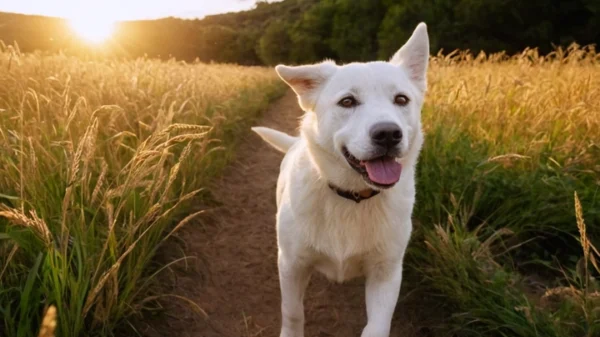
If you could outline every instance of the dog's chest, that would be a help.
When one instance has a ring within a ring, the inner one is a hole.
[[[337,260],[336,258],[323,254],[316,253],[314,264],[314,268],[327,277],[330,281],[340,282],[364,275],[365,255],[360,255],[348,257],[342,260]]]
[[[307,229],[306,238],[312,251],[315,268],[331,280],[341,282],[364,274],[364,267],[368,257],[379,251],[385,251],[392,243],[397,235],[395,224],[391,223],[380,207],[375,206],[375,203],[347,204],[342,203],[332,207],[323,207],[318,210],[314,209],[306,218],[306,223],[302,226]]]

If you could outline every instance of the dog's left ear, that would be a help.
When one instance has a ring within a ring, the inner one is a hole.
[[[313,109],[316,102],[316,98],[319,91],[332,75],[336,71],[337,67],[333,61],[326,61],[318,64],[291,67],[283,65],[276,66],[276,71],[281,78],[292,88],[299,98],[299,103],[303,110],[308,111]]]
[[[409,76],[421,91],[425,91],[427,85],[426,80],[427,69],[429,60],[429,40],[426,23],[421,22],[417,26],[410,38],[395,54],[390,61],[392,64],[404,67],[408,73]]]

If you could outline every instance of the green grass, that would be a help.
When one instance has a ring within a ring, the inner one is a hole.
[[[0,278],[0,329],[6,337],[36,336],[46,307],[56,306],[57,336],[109,336],[130,317],[165,295],[149,292],[154,276],[164,268],[151,266],[155,252],[172,232],[194,219],[186,212],[190,201],[210,197],[204,189],[232,157],[240,135],[269,102],[283,93],[284,87],[271,69],[152,61],[89,61],[57,55],[22,55],[10,47],[0,53]],[[466,53],[433,56],[429,76],[430,87],[423,115],[426,141],[419,163],[415,231],[407,256],[406,281],[404,290],[440,307],[435,311],[428,307],[424,314],[439,317],[429,328],[434,336],[490,336],[591,337],[600,335],[600,293],[597,245],[600,233],[600,53],[575,46],[541,58],[533,49],[509,59],[501,54],[475,57]]]
[[[184,212],[189,202],[202,197],[202,190],[232,157],[240,132],[245,132],[250,123],[274,99],[283,93],[284,87],[271,69],[220,65],[191,64],[148,60],[122,61],[110,60],[93,62],[59,55],[22,55],[9,46],[0,55],[0,214],[0,335],[10,337],[36,336],[46,307],[53,305],[57,310],[57,336],[109,336],[132,315],[165,294],[147,293],[153,278],[161,269],[150,271],[149,267],[158,248],[174,231],[193,219]]]
[[[415,212],[418,224],[407,259],[409,277],[423,281],[415,292],[432,296],[448,315],[434,327],[436,336],[598,336],[600,332],[600,298],[597,269],[590,267],[596,253],[583,254],[582,242],[594,243],[600,239],[600,110],[600,56],[592,50],[574,46],[567,51],[559,50],[544,58],[531,49],[511,58],[500,55],[474,57],[466,53],[433,57],[430,72],[430,87],[423,116],[427,137],[418,168],[417,202]],[[577,224],[574,203],[574,192],[579,195],[587,230],[582,234]]]

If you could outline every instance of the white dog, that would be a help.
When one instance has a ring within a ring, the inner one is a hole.
[[[341,66],[329,61],[317,64],[293,67],[278,65],[276,72],[295,92],[304,111],[299,138],[264,127],[253,128],[265,141],[286,154],[282,162],[276,193],[277,207],[278,263],[282,303],[282,322],[281,337],[304,337],[304,317],[303,298],[312,270],[321,271],[328,279],[340,282],[362,275],[366,276],[366,305],[368,320],[361,337],[386,337],[390,335],[391,323],[401,285],[404,254],[412,232],[411,216],[415,199],[415,167],[423,141],[420,117],[426,88],[426,75],[429,57],[429,41],[426,24],[420,23],[404,46],[387,62],[353,63]]]

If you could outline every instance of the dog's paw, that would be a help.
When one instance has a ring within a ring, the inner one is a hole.
[[[283,331],[283,329],[279,337],[304,337],[304,336],[303,332],[293,331]]]
[[[293,326],[285,326],[287,325],[282,326],[282,331],[281,329],[280,337],[304,337],[304,329],[303,327],[304,321],[302,320]]]
[[[388,326],[384,327],[372,325],[367,325],[364,329],[361,335],[361,337],[389,337],[390,333],[390,327]]]

